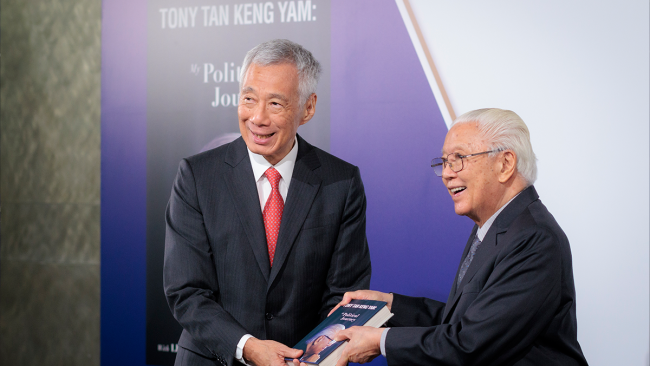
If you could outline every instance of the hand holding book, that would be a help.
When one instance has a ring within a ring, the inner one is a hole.
[[[343,352],[348,339],[354,337],[352,350],[356,352],[361,346],[365,347],[367,342],[371,342],[378,333],[377,353],[373,356],[373,351],[353,356],[345,355],[344,366],[348,359],[357,360],[370,360],[380,353],[379,348],[379,342],[382,330],[374,329],[381,326],[392,316],[385,301],[348,299],[346,304],[342,304],[323,321],[293,348],[305,351],[300,358],[301,366],[311,365],[328,366],[334,366]],[[284,359],[287,366],[294,366],[295,360],[288,357]]]
[[[347,345],[345,346],[336,366],[346,366],[348,362],[363,363],[369,362],[381,354],[380,347],[380,343],[382,334],[385,329],[366,326],[357,326],[338,332],[335,341],[349,341]]]
[[[285,359],[297,359],[304,353],[300,350],[292,349],[280,343],[270,340],[262,340],[252,337],[246,341],[243,351],[243,357],[249,364],[256,365],[270,365],[285,366]]]
[[[335,312],[339,307],[349,304],[353,300],[368,300],[381,301],[385,302],[388,309],[390,312],[392,305],[393,297],[393,293],[384,293],[376,291],[368,290],[359,290],[352,292],[346,292],[343,297],[341,301],[329,312],[328,316]]]

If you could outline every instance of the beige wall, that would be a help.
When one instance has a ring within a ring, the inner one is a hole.
[[[0,365],[99,365],[100,233],[100,75],[101,1],[49,0],[0,0],[0,202],[1,206],[0,235]]]

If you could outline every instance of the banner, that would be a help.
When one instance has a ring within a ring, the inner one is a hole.
[[[368,201],[367,229],[373,267],[372,289],[436,298],[445,302],[472,222],[454,215],[453,204],[441,182],[429,166],[431,158],[439,156],[447,128],[396,4],[392,1],[303,0],[248,3],[242,1],[118,0],[103,2],[102,105],[102,365],[173,365],[180,328],[167,307],[162,287],[162,269],[164,246],[164,213],[179,160],[238,137],[237,109],[239,86],[239,71],[246,51],[266,40],[285,37],[308,48],[323,65],[315,117],[297,132],[309,142],[360,167]]]
[[[320,36],[330,32],[330,3],[323,1],[291,1],[246,3],[229,0],[213,1],[193,1],[167,0],[148,3],[147,72],[147,332],[146,340],[147,363],[154,365],[173,365],[175,346],[182,330],[172,316],[165,299],[162,284],[165,224],[164,213],[179,162],[183,158],[231,141],[240,136],[237,111],[241,65],[246,52],[258,44],[273,38],[286,38],[305,46],[321,63],[324,70],[317,92],[318,96],[317,112],[313,120],[299,129],[301,136],[322,149],[329,150],[329,109],[330,49],[329,38]]]

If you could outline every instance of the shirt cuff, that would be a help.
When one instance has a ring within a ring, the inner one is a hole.
[[[235,357],[240,363],[250,366],[246,362],[243,358],[243,351],[245,344],[249,338],[252,338],[253,336],[249,334],[247,334],[243,336],[242,337],[237,345],[237,347]]]
[[[382,333],[381,339],[380,342],[380,349],[382,356],[386,357],[386,352],[385,343],[387,334],[390,329],[391,328],[386,328]]]

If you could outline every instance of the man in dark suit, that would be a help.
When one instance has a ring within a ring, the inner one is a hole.
[[[169,306],[183,329],[175,365],[231,365],[239,362],[257,365],[285,365],[284,357],[297,358],[303,352],[286,347],[294,345],[322,320],[346,291],[368,288],[371,274],[370,260],[365,231],[365,195],[358,168],[343,161],[309,144],[296,134],[298,127],[311,119],[315,112],[317,98],[315,91],[321,70],[318,61],[303,47],[287,40],[274,40],[259,45],[247,53],[242,69],[241,96],[238,108],[239,124],[242,137],[230,143],[185,159],[181,162],[166,213],[167,222],[164,269],[164,286]]]
[[[445,139],[442,158],[433,159],[432,166],[445,185],[453,201],[456,214],[470,217],[476,224],[467,243],[446,304],[435,300],[369,291],[346,293],[340,305],[348,303],[352,299],[372,299],[386,301],[394,315],[387,329],[355,327],[337,333],[337,340],[351,340],[337,366],[343,366],[348,361],[367,362],[381,353],[386,357],[389,365],[587,365],[577,340],[576,307],[571,255],[568,239],[553,217],[541,202],[533,185],[536,178],[536,162],[526,125],[514,112],[497,109],[484,109],[467,113],[456,120]]]

